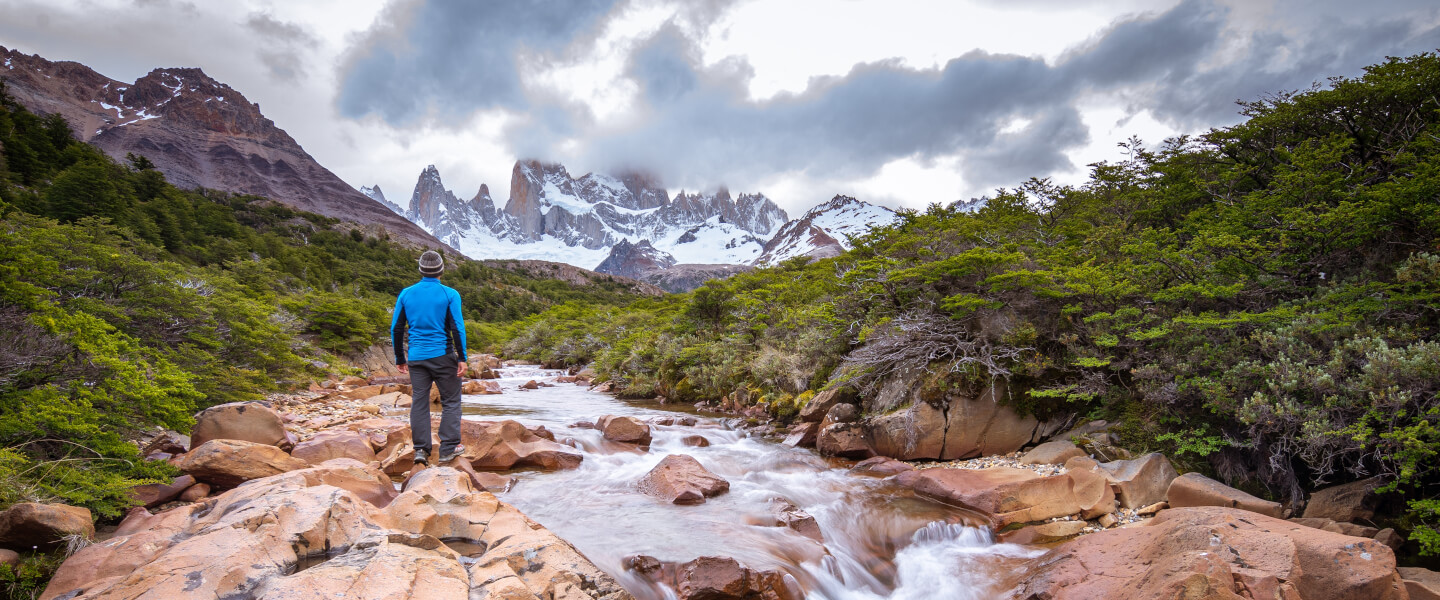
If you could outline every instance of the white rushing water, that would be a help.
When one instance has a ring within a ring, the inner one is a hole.
[[[719,417],[700,415],[696,426],[652,425],[653,440],[648,452],[605,440],[597,430],[568,427],[609,414],[646,418],[681,415],[682,408],[619,400],[569,383],[533,390],[519,389],[527,381],[551,382],[563,373],[530,367],[501,368],[502,395],[465,396],[466,419],[513,419],[530,426],[542,425],[584,453],[580,468],[564,471],[519,473],[517,485],[500,496],[575,546],[641,598],[674,597],[622,569],[623,557],[648,554],[664,561],[684,562],[702,556],[729,556],[755,569],[778,569],[794,577],[810,598],[830,600],[992,598],[1003,592],[1007,561],[1038,555],[1035,549],[994,542],[988,528],[981,528],[975,515],[916,496],[911,491],[876,478],[849,474],[847,462],[826,459],[809,450],[797,449],[726,428]],[[639,493],[634,484],[665,456],[685,453],[730,482],[730,490],[698,506],[674,506]],[[775,523],[771,506],[775,499],[786,500],[815,517],[823,536],[823,545]],[[702,434],[709,442],[709,447],[687,447],[682,438]]]

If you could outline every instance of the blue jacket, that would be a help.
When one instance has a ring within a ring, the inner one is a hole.
[[[397,365],[407,363],[405,348],[408,328],[409,360],[419,361],[455,353],[461,362],[466,361],[465,334],[460,297],[457,291],[440,283],[437,278],[425,277],[418,283],[402,290],[398,296],[392,319],[391,332]]]

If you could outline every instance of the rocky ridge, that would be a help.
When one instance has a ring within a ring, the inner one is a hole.
[[[772,263],[798,256],[829,257],[848,249],[848,236],[893,219],[893,211],[842,196],[816,207],[799,221],[789,221],[785,212],[762,194],[732,194],[724,187],[705,193],[680,191],[673,196],[653,177],[632,172],[615,176],[591,173],[575,178],[562,165],[520,160],[513,167],[508,198],[500,209],[485,184],[468,201],[445,188],[437,168],[428,165],[419,176],[404,216],[472,258],[541,259],[579,265],[594,265],[597,272],[626,276],[655,284],[669,291],[687,291],[710,279],[744,271],[740,267]]]
[[[199,187],[266,197],[291,207],[356,223],[377,233],[383,228],[386,233],[417,245],[433,248],[441,244],[428,232],[345,183],[308,154],[290,135],[261,113],[259,106],[247,100],[240,92],[194,68],[157,68],[131,84],[111,79],[79,63],[49,60],[0,46],[0,75],[6,78],[8,93],[36,114],[58,114],[66,118],[78,139],[93,144],[119,161],[130,152],[148,158],[172,183],[185,188]]]
[[[562,165],[522,159],[513,167],[508,197],[500,209],[485,185],[468,201],[445,189],[437,169],[432,164],[421,172],[405,216],[473,258],[545,259],[586,266],[600,263],[612,247],[622,241],[638,242],[645,240],[679,255],[710,256],[718,247],[725,262],[745,262],[758,255],[765,238],[787,218],[783,210],[761,194],[742,194],[735,199],[723,188],[708,194],[677,193],[673,198],[653,177],[638,173],[623,173],[617,176],[595,173],[573,178]]]

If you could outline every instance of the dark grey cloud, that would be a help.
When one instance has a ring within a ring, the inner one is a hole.
[[[804,91],[756,103],[747,97],[748,72],[743,66],[703,67],[674,28],[665,28],[635,49],[628,74],[642,87],[651,106],[639,125],[623,130],[593,131],[586,139],[582,161],[607,167],[644,166],[685,181],[754,180],[780,172],[801,172],[816,178],[857,178],[871,175],[888,162],[907,157],[925,161],[960,154],[963,174],[971,186],[984,187],[1075,168],[1065,152],[1088,142],[1089,135],[1074,104],[1082,93],[1190,73],[1212,48],[1223,27],[1224,12],[1207,3],[1191,1],[1160,14],[1139,16],[1118,24],[1052,66],[1039,58],[971,51],[936,69],[913,69],[893,60],[857,65],[845,76],[814,79]],[[540,120],[511,139],[539,139]],[[1005,128],[1017,120],[1028,124],[1013,132]]]
[[[296,81],[305,74],[305,51],[317,47],[319,41],[308,30],[298,25],[280,20],[267,13],[258,12],[249,14],[245,22],[246,28],[259,35],[264,43],[258,46],[256,54],[275,79],[288,82]]]
[[[1245,49],[1241,57],[1221,68],[1174,73],[1145,87],[1131,90],[1128,96],[1135,108],[1149,108],[1153,113],[1181,128],[1190,129],[1232,123],[1238,120],[1236,102],[1254,100],[1271,93],[1305,89],[1332,76],[1357,76],[1366,66],[1383,61],[1388,56],[1407,56],[1440,48],[1440,30],[1433,19],[1416,19],[1414,14],[1397,14],[1388,18],[1346,21],[1336,19],[1318,23],[1302,36],[1290,36],[1271,31],[1257,31],[1244,36],[1241,41]]]
[[[641,103],[624,123],[597,122],[586,107],[524,88],[521,72],[527,52],[583,52],[587,40],[619,9],[610,3],[571,11],[559,2],[530,7],[408,3],[394,10],[405,13],[372,33],[350,56],[340,100],[343,112],[352,116],[374,113],[399,126],[431,113],[463,115],[486,108],[505,107],[523,116],[504,135],[516,155],[577,162],[598,169],[643,168],[676,182],[754,181],[785,173],[829,181],[861,179],[900,158],[930,161],[957,156],[966,183],[979,189],[1076,169],[1066,154],[1090,142],[1079,108],[1102,99],[1120,102],[1129,115],[1146,111],[1184,131],[1237,121],[1236,100],[1303,86],[1332,75],[1352,76],[1388,55],[1407,55],[1440,47],[1437,7],[1414,0],[1378,1],[1371,11],[1333,0],[1329,15],[1312,15],[1301,0],[1227,6],[1216,0],[1184,0],[1166,9],[1124,17],[1051,63],[1037,57],[971,51],[934,68],[916,68],[894,60],[857,64],[844,75],[813,78],[804,90],[755,101],[747,93],[754,72],[741,56],[705,65],[698,44],[732,4],[730,0],[697,3],[632,48],[624,72],[639,88]]]
[[[589,37],[593,37],[617,0],[528,0],[521,2],[473,2],[466,0],[405,0],[388,7],[377,23],[349,53],[342,68],[342,85],[337,102],[342,113],[353,118],[374,113],[394,124],[412,124],[423,118],[454,119],[481,109],[499,107],[525,111],[530,105],[521,76],[523,57],[556,54]]]

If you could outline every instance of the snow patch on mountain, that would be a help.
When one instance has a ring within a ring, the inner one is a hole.
[[[388,208],[397,214],[401,215],[405,215],[405,210],[398,205],[388,200],[385,196],[379,185],[372,186],[363,186],[358,189],[364,195]]]
[[[826,258],[836,256],[851,248],[849,237],[862,234],[874,227],[888,225],[895,220],[895,212],[887,208],[867,203],[848,196],[838,195],[830,200],[811,209],[799,219],[786,223],[780,230],[765,246],[761,255],[752,264],[759,266],[771,265],[800,256],[808,256],[814,258]]]

